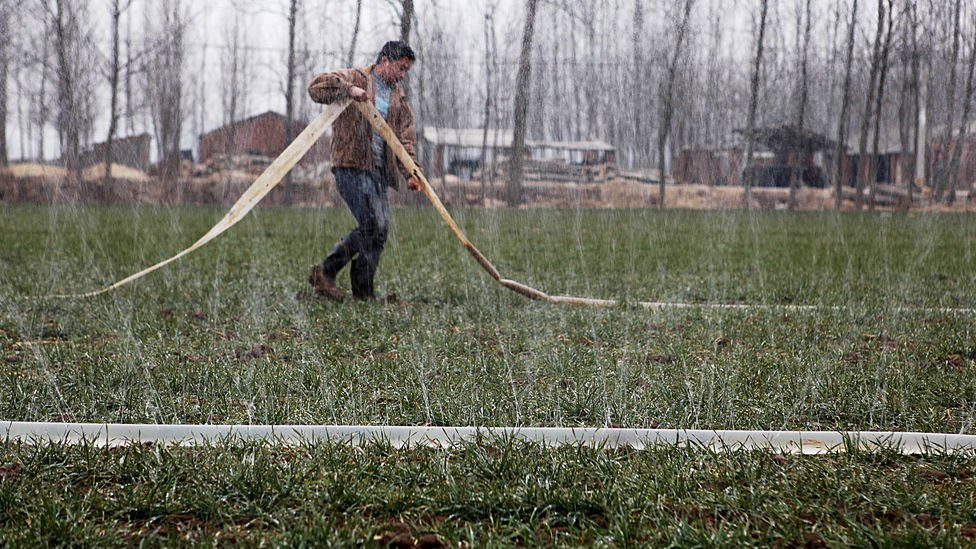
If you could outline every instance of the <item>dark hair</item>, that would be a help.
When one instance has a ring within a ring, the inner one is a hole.
[[[388,41],[382,48],[376,58],[376,63],[379,63],[384,56],[388,58],[391,61],[396,61],[400,59],[405,58],[415,61],[416,59],[415,54],[408,44],[402,41],[397,40],[395,41]]]

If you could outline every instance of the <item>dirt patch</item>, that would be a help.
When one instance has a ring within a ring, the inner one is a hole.
[[[2,172],[10,175],[16,178],[64,178],[68,175],[66,171],[63,167],[32,163],[22,163],[18,164],[13,164],[6,168],[0,170]]]
[[[117,179],[125,181],[130,181],[144,183],[152,180],[146,173],[134,168],[127,166],[113,163],[111,166],[111,175],[113,179]],[[105,164],[97,164],[88,167],[83,170],[82,175],[85,180],[91,181],[105,178]]]
[[[610,209],[657,208],[660,202],[660,187],[656,185],[618,178],[602,183],[529,182],[523,186],[524,201],[521,208],[606,208]],[[693,184],[668,184],[665,189],[664,204],[666,208],[705,210],[712,209],[740,209],[744,207],[744,189],[740,187]],[[505,181],[488,182],[483,190],[480,181],[462,182],[453,177],[438,178],[430,183],[446,205],[472,207],[507,207]],[[749,207],[755,209],[784,210],[790,208],[789,188],[752,188],[750,194]],[[832,189],[801,188],[797,191],[795,208],[802,210],[827,210],[835,208]],[[842,209],[854,209],[854,203],[845,198]],[[920,201],[918,206],[928,205],[925,201]]]

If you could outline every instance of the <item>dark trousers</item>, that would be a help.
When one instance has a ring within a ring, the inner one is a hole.
[[[357,226],[341,240],[322,262],[322,267],[325,274],[334,279],[345,265],[351,262],[350,277],[353,296],[366,299],[375,297],[374,290],[374,279],[381,254],[388,236],[389,210],[386,179],[383,173],[377,170],[362,170],[350,168],[334,168],[333,172],[338,190],[357,222]]]

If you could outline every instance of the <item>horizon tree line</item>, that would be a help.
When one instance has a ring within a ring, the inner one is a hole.
[[[878,153],[898,148],[909,160],[898,184],[926,182],[939,200],[955,201],[963,151],[956,136],[969,132],[976,60],[976,11],[973,0],[824,0],[814,11],[809,0],[737,0],[731,4],[716,0],[486,0],[459,13],[440,0],[278,0],[263,7],[233,0],[220,15],[223,36],[208,32],[214,13],[186,0],[26,0],[0,0],[0,52],[0,165],[8,164],[12,147],[21,159],[46,160],[55,135],[59,159],[79,180],[82,153],[96,142],[106,142],[105,178],[111,175],[112,143],[123,134],[152,133],[162,177],[177,177],[181,152],[216,120],[227,125],[282,102],[287,120],[306,120],[314,107],[304,96],[303,85],[313,73],[372,60],[371,43],[399,37],[412,44],[419,58],[407,84],[419,125],[482,128],[485,152],[490,129],[511,129],[519,142],[526,140],[605,140],[616,147],[621,169],[657,171],[662,205],[673,160],[681,150],[743,146],[749,164],[754,143],[740,138],[755,127],[788,126],[829,136],[838,146],[826,156],[834,190],[841,190],[840,151],[856,155],[854,194],[858,207],[873,204]],[[521,202],[520,154],[513,154],[506,186],[509,202]],[[273,25],[285,30],[280,44],[255,45],[254,38]],[[483,193],[499,166],[484,166]],[[932,162],[921,148],[928,142],[937,146]],[[791,205],[799,183],[791,181]]]

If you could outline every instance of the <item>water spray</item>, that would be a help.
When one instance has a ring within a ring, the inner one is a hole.
[[[67,298],[90,297],[105,293],[133,281],[186,255],[208,243],[237,223],[267,195],[297,163],[347,107],[352,102],[365,118],[382,137],[412,177],[421,184],[421,189],[453,234],[481,267],[500,285],[530,299],[552,303],[596,307],[606,307],[620,305],[618,300],[559,295],[551,295],[520,282],[505,278],[492,263],[465,235],[443,204],[422,172],[382,116],[370,101],[356,102],[348,99],[327,105],[321,114],[306,127],[241,196],[220,221],[190,247],[169,258],[129,276],[102,289],[80,294],[58,295],[51,297]],[[848,307],[786,304],[782,305],[730,304],[697,304],[637,301],[630,304],[652,309],[671,308],[766,309],[797,311],[821,311],[827,309],[844,310]],[[914,312],[975,314],[976,309],[940,308],[904,308]]]

